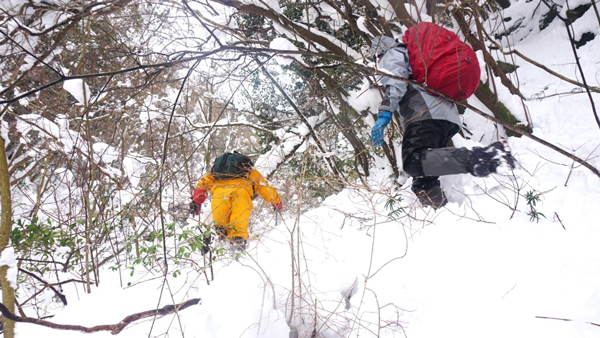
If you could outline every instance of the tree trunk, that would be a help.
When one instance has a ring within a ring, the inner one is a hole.
[[[11,202],[10,179],[8,167],[8,163],[5,151],[5,139],[0,135],[0,194],[1,198],[0,227],[0,256],[8,245],[12,228],[12,219],[11,215],[12,209]],[[7,309],[13,313],[15,308],[14,299],[14,290],[7,278],[8,265],[4,265],[0,267],[0,286],[2,289],[2,302]],[[3,318],[4,338],[14,338],[14,329],[15,325],[14,321]]]
[[[528,132],[532,131],[515,117],[510,111],[502,102],[498,101],[496,96],[485,83],[480,83],[480,84],[475,92],[475,96],[491,111],[496,118],[510,125]],[[507,136],[521,137],[522,135],[509,129],[505,129]]]

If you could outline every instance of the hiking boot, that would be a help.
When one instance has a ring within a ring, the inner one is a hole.
[[[438,186],[435,186],[429,189],[419,191],[417,194],[420,204],[424,207],[429,206],[436,210],[446,205],[448,201],[442,189]]]
[[[467,170],[473,175],[479,177],[484,177],[496,172],[498,167],[505,163],[507,163],[511,168],[515,168],[515,162],[506,142],[504,141],[499,141],[493,143],[486,147],[476,147],[471,150]]]
[[[225,227],[216,225],[215,228],[215,232],[220,240],[225,240],[223,239],[227,238],[227,230]]]
[[[447,199],[443,191],[440,186],[440,181],[436,179],[416,178],[413,182],[411,189],[415,194],[419,200],[422,207],[429,206],[436,210],[442,207],[448,203]]]
[[[247,240],[241,237],[235,237],[231,239],[232,244],[234,248],[239,250],[241,251],[246,249]]]

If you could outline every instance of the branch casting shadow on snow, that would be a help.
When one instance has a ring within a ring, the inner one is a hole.
[[[16,322],[30,323],[61,330],[71,330],[80,331],[88,333],[102,331],[111,331],[111,334],[115,335],[120,333],[127,325],[137,320],[148,317],[159,315],[167,315],[171,313],[177,312],[193,305],[198,305],[202,300],[196,297],[180,304],[172,305],[167,305],[160,309],[155,309],[133,314],[126,317],[117,324],[110,324],[88,327],[77,325],[59,324],[39,319],[18,316],[12,313],[6,308],[4,304],[0,303],[0,311],[4,317]]]
[[[536,316],[535,318],[541,319],[545,319],[563,321],[574,321],[573,319],[569,319],[552,317],[540,316]],[[600,327],[600,324],[599,324],[592,322],[584,322],[591,325]]]

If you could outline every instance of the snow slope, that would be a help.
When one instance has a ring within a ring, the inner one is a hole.
[[[159,272],[137,269],[130,275],[130,270],[102,271],[102,283],[88,295],[81,289],[65,289],[70,304],[53,310],[52,322],[90,326],[117,323],[127,315],[199,297],[202,303],[157,320],[146,319],[126,327],[119,337],[292,337],[289,326],[299,329],[299,337],[309,337],[314,329],[323,337],[491,338],[496,337],[529,338],[600,337],[600,178],[589,170],[529,138],[509,138],[509,143],[519,163],[519,168],[486,178],[474,178],[467,175],[442,178],[442,183],[452,203],[440,211],[417,207],[407,181],[399,190],[387,181],[387,171],[374,169],[370,188],[348,189],[325,200],[322,206],[299,216],[288,210],[275,226],[274,216],[249,244],[248,253],[236,259],[227,253],[214,264],[214,281],[207,283],[205,274],[197,268],[180,266],[181,274],[164,280]],[[526,103],[535,135],[561,147],[600,169],[600,131],[586,93],[572,93],[572,86],[517,58],[520,88],[528,99]],[[514,44],[520,52],[572,78],[579,78],[563,25],[556,19],[544,32],[530,24]],[[598,65],[600,61],[600,42],[597,38],[578,49],[589,85],[598,86]],[[464,121],[475,134],[472,140],[454,139],[455,145],[471,147],[487,132],[481,143],[490,143],[491,123],[468,111]],[[62,331],[19,322],[16,326],[18,337],[83,337],[80,331]],[[578,33],[599,30],[592,9],[573,25]],[[506,16],[517,16],[537,4],[518,1],[506,11]],[[532,212],[524,197],[527,192],[540,195],[534,210],[543,214],[537,221],[527,212]],[[522,102],[502,91],[500,99],[513,111],[523,111]],[[113,336],[108,332],[84,334],[91,338]],[[394,214],[385,204],[395,195]],[[192,257],[202,267],[201,256]],[[600,103],[600,95],[593,93],[593,99]]]

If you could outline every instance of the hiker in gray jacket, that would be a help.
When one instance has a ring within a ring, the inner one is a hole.
[[[448,147],[451,138],[461,130],[461,122],[456,105],[442,97],[431,93],[420,87],[389,77],[383,77],[380,82],[384,87],[384,95],[376,122],[372,129],[372,141],[375,147],[383,145],[383,131],[392,118],[392,112],[397,112],[404,131],[402,143],[402,151],[403,171],[413,177],[411,190],[416,194],[422,206],[430,206],[437,209],[445,205],[447,200],[440,186],[439,176],[469,173],[475,176],[483,177],[495,172],[504,161],[514,166],[512,157],[505,142],[499,141],[485,147],[477,147],[472,149]],[[398,77],[410,79],[412,74],[407,47],[390,37],[382,36],[374,39],[370,50],[375,59],[378,68]]]

